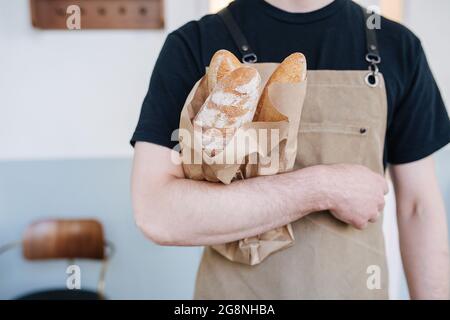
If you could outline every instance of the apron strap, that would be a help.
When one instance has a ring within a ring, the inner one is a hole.
[[[379,70],[378,66],[381,62],[381,57],[379,51],[376,33],[376,29],[368,25],[369,20],[372,16],[377,14],[362,7],[366,33],[366,42],[367,52],[365,58],[369,65],[370,74],[369,72],[365,79],[366,84],[372,87],[378,86],[379,82],[379,78],[378,76]],[[248,41],[236,22],[229,9],[227,7],[218,12],[218,16],[222,19],[224,23],[231,35],[241,54],[242,62],[247,63],[256,63],[258,59],[257,56],[251,48]]]
[[[362,7],[364,19],[366,34],[366,42],[367,52],[365,58],[369,65],[370,73],[366,75],[365,80],[366,84],[372,87],[378,86],[379,82],[379,78],[378,76],[379,70],[378,66],[381,62],[381,57],[379,51],[376,33],[376,28],[369,25],[369,20],[373,17],[380,18],[378,14],[372,11],[367,10],[366,8]]]
[[[366,23],[366,33],[367,55],[368,58],[365,59],[369,59],[369,58],[373,59],[379,63],[381,62],[381,58],[379,52],[376,33],[375,28],[368,26],[368,22],[372,15],[376,15],[376,13],[371,11],[367,11],[367,9],[363,8],[363,11]]]
[[[241,54],[242,58],[242,62],[247,63],[257,63],[257,55],[253,51],[250,46],[246,38],[237,24],[230,11],[227,7],[218,12],[218,16],[222,19],[231,35]]]

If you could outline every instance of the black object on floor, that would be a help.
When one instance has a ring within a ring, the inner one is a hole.
[[[47,290],[34,292],[15,298],[15,300],[104,300],[104,297],[101,297],[97,292],[86,290],[78,290],[56,289]]]

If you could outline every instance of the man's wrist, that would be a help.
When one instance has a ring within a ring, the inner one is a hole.
[[[317,184],[316,182],[317,206],[317,211],[330,210],[333,208],[333,178],[332,180],[333,172],[329,165],[318,165],[314,167],[317,171],[316,178]]]
[[[325,165],[317,165],[302,169],[298,172],[302,177],[298,180],[300,184],[302,184],[301,188],[304,188],[307,198],[310,203],[310,209],[306,214],[314,212],[327,210],[331,209],[332,205],[331,192],[330,193],[331,184],[329,180],[330,178],[330,169]]]

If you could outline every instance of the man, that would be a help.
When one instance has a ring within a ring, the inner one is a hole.
[[[367,70],[365,26],[362,9],[350,0],[237,0],[227,8],[261,62],[279,62],[293,52],[303,52],[307,58],[309,71],[308,96],[324,74],[320,70],[338,70],[337,82],[328,84],[327,90],[339,85],[341,89],[333,92],[340,106],[324,105],[326,112],[314,112],[314,108],[322,107],[314,97],[305,102],[310,108],[302,115],[301,134],[306,135],[304,119],[324,116],[316,124],[322,125],[331,122],[340,126],[327,145],[321,145],[330,131],[325,129],[317,134],[322,138],[307,138],[319,151],[319,157],[289,173],[273,176],[260,177],[225,185],[185,179],[181,165],[172,161],[180,156],[172,149],[177,142],[171,140],[172,132],[178,128],[180,113],[187,95],[197,80],[201,78],[212,55],[219,49],[227,49],[239,56],[240,50],[224,21],[217,15],[208,15],[197,21],[188,23],[168,36],[154,69],[148,93],[144,101],[139,122],[132,139],[135,149],[132,183],[132,194],[135,218],[138,226],[149,238],[160,245],[203,246],[225,243],[256,235],[293,222],[297,242],[291,247],[274,254],[257,266],[251,267],[228,261],[208,247],[205,252],[197,279],[195,298],[290,298],[295,299],[338,298],[386,298],[386,273],[379,215],[382,211],[387,186],[382,174],[389,165],[395,188],[401,251],[411,297],[415,299],[447,299],[449,291],[448,269],[449,265],[445,210],[436,179],[431,155],[450,141],[450,126],[445,107],[426,60],[420,41],[405,27],[384,18],[376,35],[382,60],[379,65],[385,84],[373,98],[367,98],[375,92],[352,80],[343,86],[347,73],[357,77],[359,70]],[[357,140],[356,135],[345,137],[341,135],[351,129],[354,121],[369,123],[369,140]],[[383,273],[383,284],[372,287],[363,279],[371,269]],[[384,140],[379,159],[375,143]],[[334,141],[344,149],[331,152]],[[348,157],[336,158],[338,152],[349,153]],[[325,155],[331,156],[330,161],[317,161]],[[351,119],[342,118],[343,123],[338,123],[344,111]],[[363,110],[361,119],[351,118]],[[350,98],[354,92],[357,97],[357,103]],[[327,95],[323,89],[316,96]],[[354,148],[355,140],[360,149]]]

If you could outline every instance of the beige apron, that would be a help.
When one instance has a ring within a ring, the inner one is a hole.
[[[205,248],[197,276],[194,299],[388,299],[388,271],[386,261],[381,218],[375,223],[369,225],[367,229],[360,231],[335,219],[329,212],[316,212],[292,223],[294,234],[296,240],[294,245],[271,255],[259,265],[251,266],[229,261],[210,247]],[[365,82],[368,71],[324,71],[308,71],[308,84],[299,131],[298,150],[295,169],[321,164],[351,163],[363,165],[380,174],[384,174],[383,155],[387,113],[387,103],[385,85],[382,75],[378,74],[378,84],[372,87]],[[378,72],[376,60],[371,70]]]
[[[337,220],[328,211],[308,215],[292,224],[296,241],[294,246],[275,253],[258,266],[250,266],[231,262],[210,248],[205,249],[197,275],[195,299],[387,299],[388,283],[388,272],[386,264],[381,218],[362,232]],[[295,169],[320,164],[347,163],[361,164],[383,175],[383,154],[387,112],[386,94],[382,77],[378,86],[374,88],[367,86],[364,80],[368,71],[308,71],[308,87],[299,132],[299,146]],[[377,288],[377,279],[379,275],[380,289]]]

